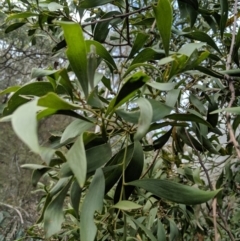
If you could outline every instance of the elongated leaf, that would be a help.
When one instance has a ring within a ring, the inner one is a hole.
[[[21,88],[21,86],[11,86],[6,89],[2,91],[0,91],[0,95],[7,94],[12,92],[16,92],[17,90]]]
[[[155,140],[154,139],[153,146],[155,150],[160,149],[164,146],[169,139],[172,133],[172,127],[170,130],[159,138]]]
[[[79,24],[78,23],[68,22],[59,22],[64,32],[64,36],[68,47],[66,53],[69,60],[71,66],[78,79],[79,83],[82,88],[85,95],[86,96],[88,96],[88,85],[87,64],[87,52],[82,30]]]
[[[115,208],[126,211],[134,209],[138,209],[142,207],[142,206],[131,201],[123,200],[124,201],[119,201],[119,202],[112,206],[112,208]]]
[[[64,100],[61,98],[56,94],[52,92],[51,92],[46,95],[40,98],[39,97],[38,104],[40,106],[46,107],[58,110],[75,110],[79,109],[79,105],[73,104]]]
[[[125,182],[130,182],[139,179],[142,173],[144,162],[144,155],[142,147],[140,143],[141,142],[134,142],[134,149],[132,157],[125,171]],[[123,181],[122,176],[117,186],[114,196],[114,203],[117,203],[120,199],[121,190],[122,190]],[[124,199],[126,199],[127,200],[130,196],[135,188],[132,186],[124,186]]]
[[[100,0],[102,1],[96,0],[85,0],[81,2],[80,7],[83,8],[91,8],[95,7],[109,3],[113,2],[113,0]]]
[[[157,240],[152,233],[153,232],[148,229],[141,223],[137,220],[132,218],[131,218],[134,223],[144,231],[147,236],[148,236],[151,241],[157,241]]]
[[[99,145],[95,147],[91,148],[86,151],[87,163],[87,172],[89,173],[94,171],[100,167],[101,167],[110,159],[112,155],[111,146],[107,143],[105,144]]]
[[[115,25],[122,21],[122,19],[120,18],[115,18],[117,17],[112,18],[114,16],[120,15],[121,13],[117,11],[110,11],[103,15],[101,19],[106,19],[111,18],[111,19],[107,21],[100,22],[95,25],[94,32],[94,36],[93,36],[96,41],[101,43],[104,42],[107,37],[108,34],[110,29],[109,26],[110,25],[114,26]]]
[[[61,138],[60,143],[62,143],[69,139],[75,138],[76,137],[91,128],[94,124],[92,122],[88,122],[83,120],[74,120],[74,121],[70,123],[64,131]]]
[[[60,231],[61,229],[61,225],[64,220],[63,210],[62,210],[65,197],[68,191],[71,181],[68,182],[68,183],[62,190],[50,203],[47,207],[44,213],[44,228],[46,235],[47,238],[51,237],[54,234]]]
[[[25,103],[29,101],[29,99],[23,98],[23,95],[39,96],[43,96],[49,93],[50,92],[55,92],[59,94],[61,94],[66,93],[64,89],[60,86],[55,90],[57,91],[54,90],[52,85],[48,82],[35,82],[33,83],[29,83],[18,89],[12,96],[9,100],[8,103],[7,107],[4,110],[4,116],[12,114],[18,107]]]
[[[149,37],[149,35],[141,32],[140,31],[137,35],[136,39],[135,40],[132,48],[130,53],[128,57],[128,60],[132,58],[143,46]]]
[[[27,18],[35,16],[38,16],[38,14],[31,12],[23,12],[19,13],[7,15],[9,16],[6,18],[6,22],[14,19]]]
[[[105,47],[98,42],[93,40],[86,40],[86,46],[88,53],[90,50],[90,46],[93,45],[96,47],[96,51],[97,55],[98,55],[102,58],[104,59],[104,60],[108,65],[111,70],[114,69],[118,70],[117,69],[117,67],[115,62],[109,53],[105,48]]]
[[[152,107],[150,103],[147,99],[141,98],[140,97],[137,101],[138,106],[139,104],[140,111],[140,115],[139,119],[137,132],[136,132],[134,136],[134,140],[140,140],[144,137],[148,130],[150,126],[152,120],[153,112]]]
[[[114,155],[111,159],[105,166],[103,169],[105,177],[105,182],[106,184],[105,189],[105,193],[107,193],[114,185],[119,179],[121,177],[122,173],[122,166],[126,149],[124,148]],[[134,151],[134,145],[132,144],[127,147],[127,151],[125,159],[125,165],[127,166],[129,162],[132,158]]]
[[[21,27],[27,23],[25,22],[17,22],[15,23],[14,23],[9,26],[5,29],[5,34],[9,33]]]
[[[204,120],[204,119],[199,117],[199,116],[192,114],[172,114],[167,116],[164,118],[174,119],[172,120],[187,121],[191,121],[203,124],[209,127],[213,127],[212,126],[209,122]]]
[[[82,190],[79,185],[77,181],[74,181],[72,184],[70,193],[71,203],[75,212],[77,218],[79,215],[79,207],[81,195]]]
[[[164,91],[168,91],[174,89],[174,88],[176,84],[177,83],[164,83],[152,82],[148,82],[147,85],[159,90]]]
[[[60,71],[58,70],[48,70],[36,68],[33,68],[31,74],[31,78],[40,78],[46,76],[52,75]]]
[[[137,90],[141,88],[150,78],[149,76],[142,72],[138,72],[127,78],[126,83],[123,85],[118,94],[110,103],[106,114],[108,114],[126,102],[132,97],[133,97]]]
[[[166,236],[164,227],[160,220],[158,218],[158,222],[157,237],[158,241],[166,241]]]
[[[40,148],[38,140],[37,131],[37,122],[36,115],[37,111],[42,110],[40,109],[42,108],[37,106],[37,100],[34,100],[21,106],[13,113],[12,118],[12,125],[15,132],[18,136],[33,152],[38,153],[40,152]]]
[[[83,202],[81,214],[80,231],[80,240],[94,241],[96,234],[97,230],[96,226],[94,222],[94,215],[95,211],[101,212],[103,204],[104,190],[105,184],[104,177],[103,173],[101,169],[98,169],[95,174],[85,198]]]
[[[199,31],[196,31],[187,33],[181,32],[177,32],[177,33],[186,37],[190,39],[199,40],[197,41],[205,42],[212,47],[218,52],[221,54],[221,53],[215,42],[209,35],[204,32]]]
[[[83,186],[85,182],[87,170],[87,166],[86,155],[84,146],[83,141],[83,135],[80,135],[75,142],[71,148],[66,155],[67,161],[78,182],[81,188]]]
[[[221,12],[220,27],[221,38],[223,38],[223,34],[225,29],[228,18],[228,10],[229,12],[228,5],[228,0],[220,0]]]
[[[170,54],[169,53],[169,45],[171,36],[171,32],[173,17],[171,2],[168,0],[158,0],[157,6],[153,6],[153,8],[157,24],[157,26],[161,36],[163,45],[166,55]]]
[[[159,197],[173,202],[180,203],[188,205],[194,205],[203,203],[208,201],[216,196],[220,191],[221,190],[209,191],[205,191],[189,186],[177,183],[167,180],[145,179],[143,180],[134,181],[129,183],[128,184],[128,185],[132,185],[143,188],[144,189],[150,192]]]
[[[142,63],[152,60],[158,60],[164,57],[165,57],[165,55],[164,51],[158,51],[158,52],[154,50],[151,48],[144,48],[143,50],[138,53],[131,63],[131,65],[137,64],[138,63]]]

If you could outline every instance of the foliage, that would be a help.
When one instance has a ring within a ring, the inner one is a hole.
[[[39,1],[21,0],[14,2],[6,0],[1,7],[7,15],[5,22],[7,34],[23,26],[28,27],[28,33],[38,39],[47,35],[58,41],[52,50],[55,55],[66,53],[67,61],[65,68],[32,69],[32,82],[19,87],[8,88],[1,93],[13,93],[2,113],[2,121],[11,121],[15,133],[33,152],[40,155],[43,162],[39,164],[25,164],[24,168],[33,169],[32,182],[44,194],[38,204],[42,214],[37,222],[44,227],[46,238],[56,238],[60,240],[191,240],[196,237],[200,240],[237,240],[239,236],[239,182],[238,162],[240,155],[238,124],[239,126],[239,62],[240,32],[236,27],[238,14],[236,4],[226,0],[216,1],[189,1],[183,0],[133,1],[89,0],[68,2],[63,0],[53,1]],[[38,121],[48,116],[61,114],[75,118],[60,135],[51,135],[48,146],[40,146],[37,131]],[[39,182],[42,175],[51,178],[51,182],[45,185]]]

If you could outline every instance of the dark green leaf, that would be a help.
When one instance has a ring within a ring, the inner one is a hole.
[[[225,29],[228,18],[228,0],[220,0],[221,12],[220,27],[221,38],[223,38],[223,34]]]
[[[143,179],[145,180],[139,180],[128,183],[128,185],[131,185],[139,187],[144,189],[159,197],[173,202],[180,203],[188,205],[194,205],[204,203],[215,197],[219,192],[221,190],[209,191],[205,191],[189,186],[177,183],[167,180],[147,179]]]
[[[15,23],[14,23],[6,28],[5,31],[6,34],[15,30],[21,27],[27,23],[25,22],[17,22]]]
[[[96,7],[109,3],[113,2],[113,0],[99,0],[101,1],[97,0],[85,0],[81,2],[80,5],[81,8],[92,8]]]
[[[159,138],[155,140],[154,139],[153,146],[155,150],[160,149],[164,146],[169,139],[172,133],[172,127],[170,130]]]
[[[132,48],[130,53],[128,57],[128,60],[132,58],[132,56],[133,58],[135,54],[139,52],[144,45],[147,40],[149,37],[149,35],[145,33],[139,32],[137,35],[136,39],[135,40]]]
[[[79,214],[79,207],[81,195],[82,190],[79,185],[76,179],[72,184],[71,188],[70,193],[71,202],[77,218],[78,218]]]

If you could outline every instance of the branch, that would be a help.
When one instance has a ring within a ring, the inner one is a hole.
[[[94,25],[98,23],[109,21],[113,19],[120,18],[125,18],[131,15],[142,12],[143,11],[147,10],[153,7],[151,6],[147,6],[142,8],[141,8],[137,10],[131,12],[127,12],[123,14],[114,15],[111,17],[107,18],[94,21],[89,23],[84,23],[80,25],[83,27],[85,27],[90,25]]]

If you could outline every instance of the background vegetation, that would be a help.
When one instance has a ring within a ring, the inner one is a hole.
[[[118,0],[50,1],[6,0],[1,3],[2,34],[1,39],[2,71],[1,87],[3,96],[1,125],[5,130],[10,120],[15,133],[32,152],[25,152],[30,164],[23,164],[22,168],[33,169],[32,182],[39,194],[38,203],[39,216],[36,224],[24,232],[22,228],[22,215],[28,207],[21,205],[30,198],[27,195],[9,206],[9,196],[2,200],[1,206],[14,210],[21,227],[6,222],[8,213],[1,211],[0,224],[5,231],[1,239],[23,239],[88,240],[240,240],[239,184],[240,180],[239,169],[240,150],[239,141],[239,61],[240,33],[238,25],[238,1],[161,0],[157,1]],[[1,178],[2,193],[10,188],[4,186],[4,179],[12,180],[11,184],[17,186],[26,180],[16,173],[24,172],[17,167],[24,161],[18,161],[20,146],[16,151],[7,141],[2,147],[1,166],[10,167],[14,164],[18,169],[11,177]],[[9,131],[3,131],[3,136],[9,135]],[[25,193],[19,187],[18,193]]]

